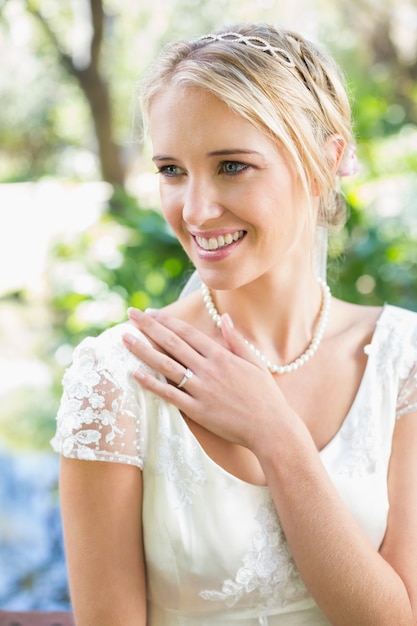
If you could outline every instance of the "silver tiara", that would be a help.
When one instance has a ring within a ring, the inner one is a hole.
[[[283,64],[289,67],[295,67],[295,63],[289,53],[284,49],[273,46],[266,40],[257,36],[246,36],[242,34],[233,32],[225,32],[227,33],[213,34],[208,34],[200,37],[195,41],[204,41],[211,42],[216,41],[236,43],[243,43],[250,47],[263,51],[268,52]]]

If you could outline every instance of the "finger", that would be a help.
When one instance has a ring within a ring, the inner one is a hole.
[[[187,369],[185,365],[174,359],[169,355],[155,348],[149,343],[144,340],[137,337],[130,333],[125,333],[122,338],[125,345],[131,352],[152,369],[163,375],[169,381],[176,385],[180,383],[184,376],[184,373]]]
[[[194,350],[201,355],[206,357],[210,356],[218,349],[219,345],[205,334],[186,322],[175,317],[166,315],[158,310],[151,310],[145,314],[153,319],[180,338]],[[135,315],[135,309],[128,309],[129,318],[131,314]]]
[[[228,314],[223,314],[221,317],[221,331],[226,344],[230,351],[261,369],[267,371],[267,368],[257,355],[254,347],[251,349],[250,345],[234,327],[232,320]]]
[[[183,387],[179,389],[177,386],[168,384],[140,368],[133,373],[134,379],[143,387],[157,395],[162,399],[175,406],[185,414],[190,415],[195,411],[195,401],[191,394]]]
[[[148,313],[144,313],[137,309],[129,309],[128,312],[129,317],[136,327],[149,338],[151,342],[167,355],[171,356],[174,360],[187,365],[194,365],[196,357],[199,356],[198,351],[186,341],[172,330],[159,319]]]

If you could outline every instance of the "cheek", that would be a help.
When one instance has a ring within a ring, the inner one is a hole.
[[[182,221],[182,204],[178,196],[179,194],[174,193],[172,188],[166,188],[161,184],[160,188],[161,210],[166,221],[177,236],[180,234]]]

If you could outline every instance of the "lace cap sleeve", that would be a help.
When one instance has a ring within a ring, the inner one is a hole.
[[[118,462],[135,465],[142,469],[144,454],[144,412],[140,386],[132,380],[130,374],[138,365],[136,358],[123,346],[121,338],[124,330],[135,331],[129,325],[124,324],[106,331],[97,338],[86,338],[74,351],[73,363],[63,377],[63,393],[57,417],[57,427],[55,435],[51,442],[53,449],[66,457],[84,460],[97,460]]]
[[[407,344],[403,348],[402,352],[403,354],[404,370],[401,374],[399,391],[397,401],[397,411],[396,413],[397,419],[410,412],[417,411],[417,314],[411,314],[413,321]]]
[[[401,385],[397,403],[397,411],[396,413],[397,419],[410,412],[417,411],[417,363],[411,369],[408,376]]]

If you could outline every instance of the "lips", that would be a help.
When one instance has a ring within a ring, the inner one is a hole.
[[[214,237],[206,238],[198,236],[195,237],[196,241],[199,246],[205,250],[216,250],[224,248],[234,243],[243,237],[246,231],[241,230]]]

